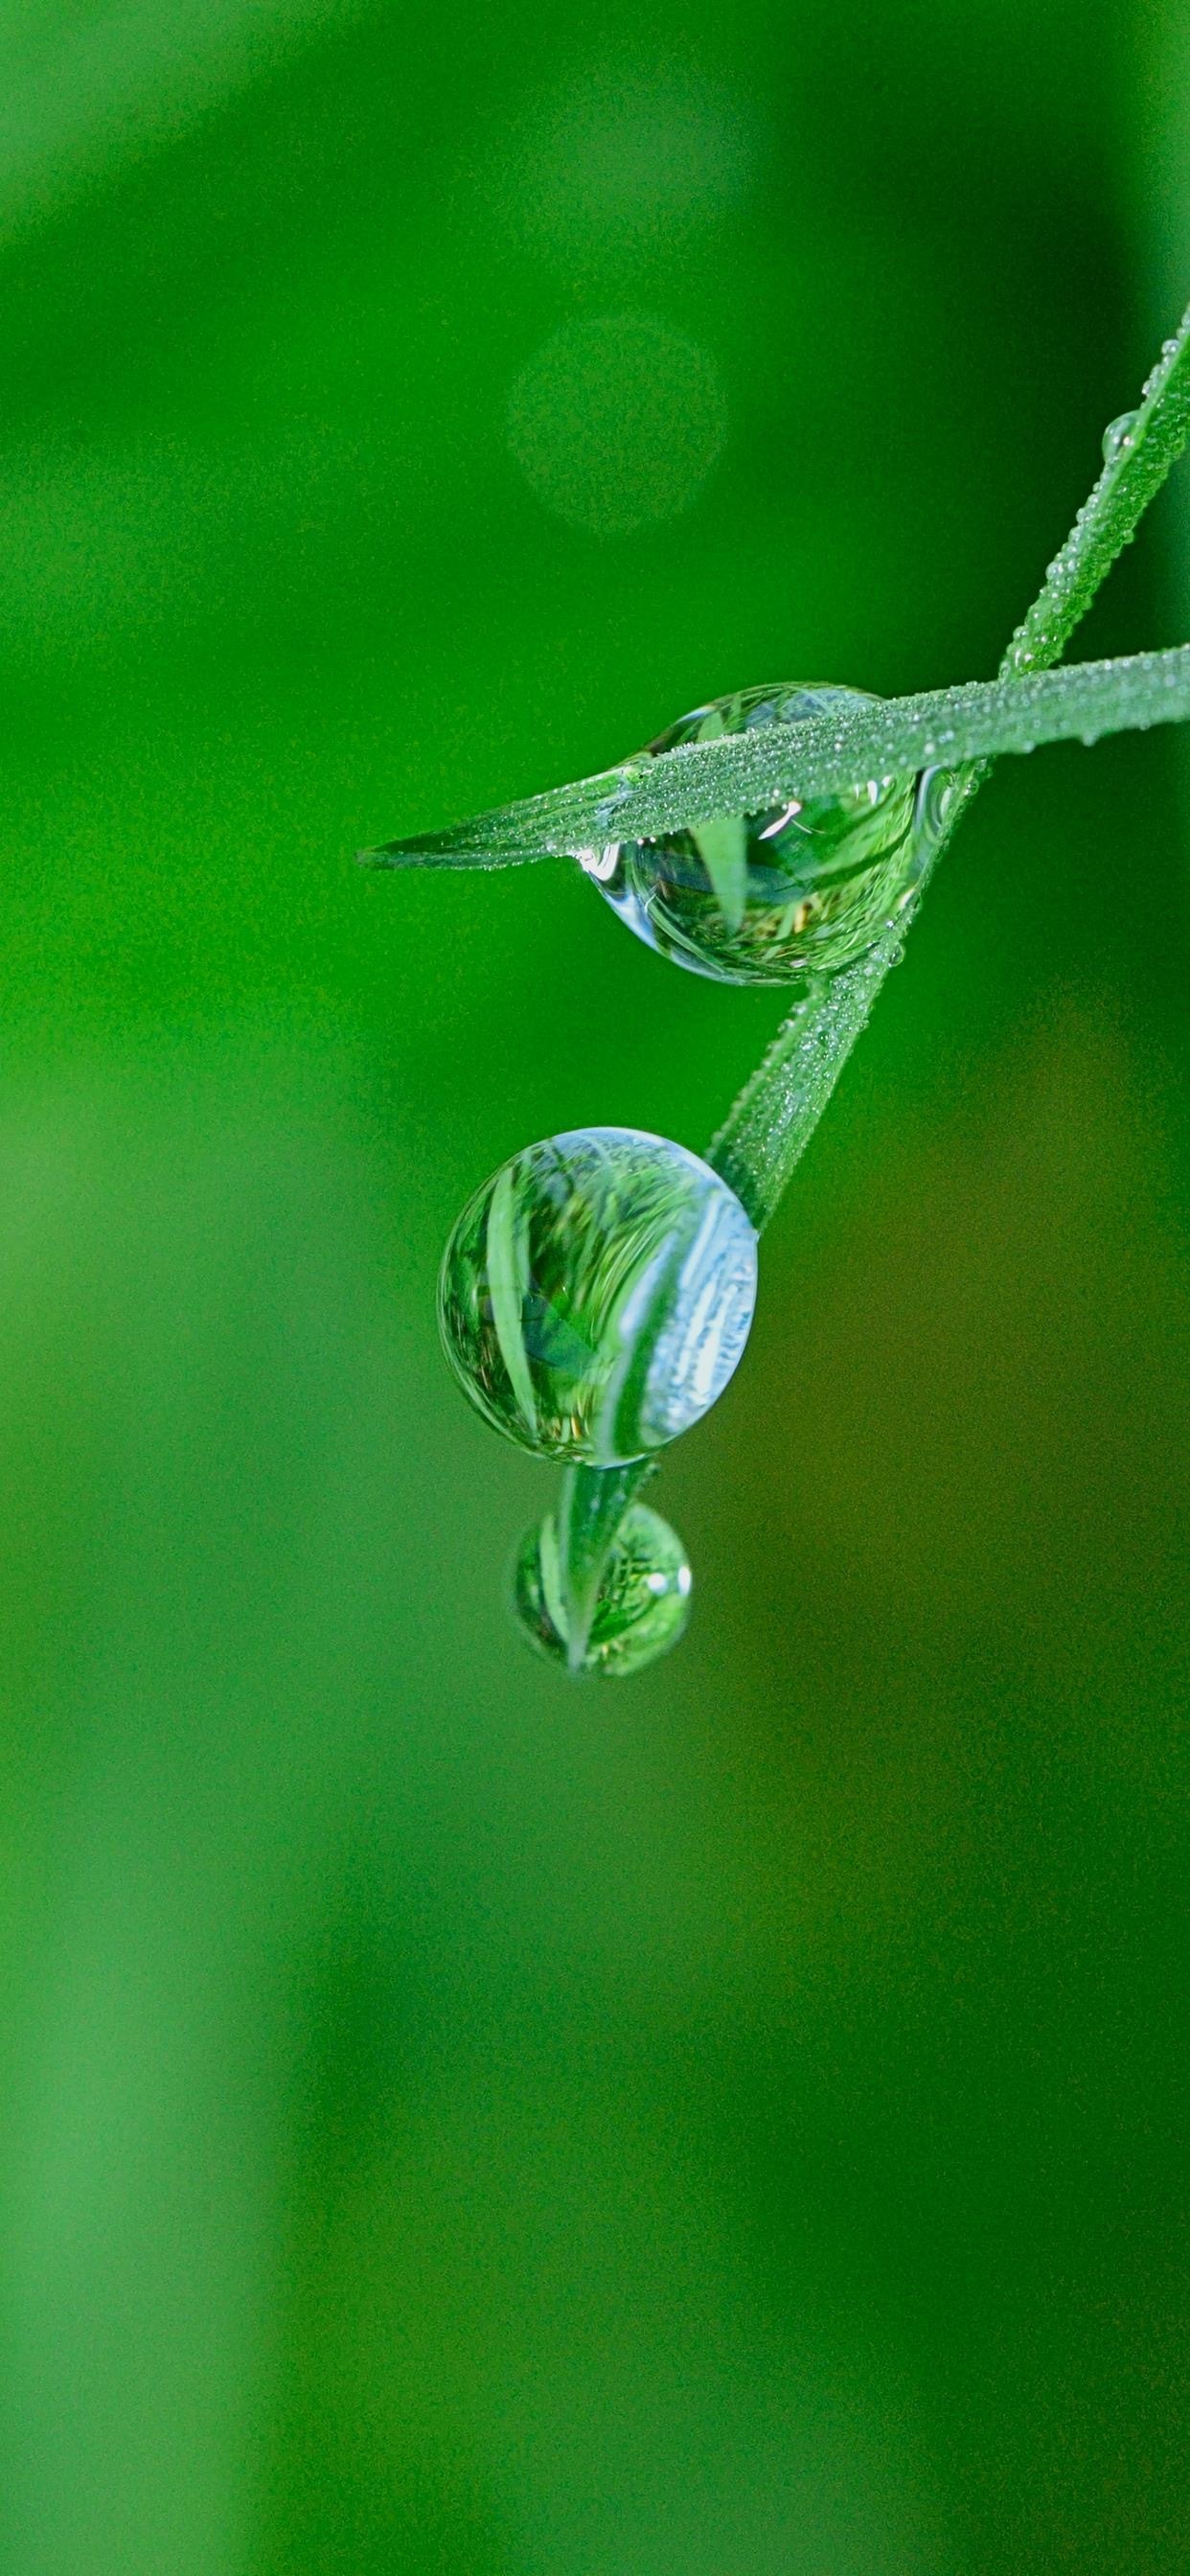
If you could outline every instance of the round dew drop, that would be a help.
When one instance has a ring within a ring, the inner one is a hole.
[[[647,1456],[693,1425],[717,1399],[736,1367],[751,1328],[757,1285],[757,1234],[735,1193],[704,1161],[674,1142],[627,1128],[595,1128],[569,1132],[527,1147],[488,1179],[466,1204],[447,1243],[439,1279],[439,1321],[446,1357],[461,1388],[486,1421],[519,1446],[541,1456],[608,1466]]]
[[[1134,410],[1120,415],[1107,426],[1103,434],[1102,447],[1104,462],[1109,465],[1115,462],[1118,456],[1132,446],[1138,413]]]
[[[729,815],[648,841],[611,843],[581,860],[607,902],[645,943],[692,971],[727,982],[782,985],[835,973],[862,955],[879,936],[891,912],[909,902],[933,847],[938,799],[921,792],[932,773],[885,776],[811,799],[792,798],[752,816]],[[786,684],[745,690],[692,711],[647,746],[651,755],[777,724],[791,725],[880,703],[866,693],[824,684]]]
[[[525,1641],[550,1660],[578,1674],[619,1678],[643,1669],[679,1641],[689,1617],[693,1578],[683,1544],[670,1525],[650,1508],[636,1502],[624,1513],[602,1574],[595,1602],[575,1653],[572,1609],[566,1596],[557,1523],[552,1512],[526,1533],[513,1568],[513,1610]]]

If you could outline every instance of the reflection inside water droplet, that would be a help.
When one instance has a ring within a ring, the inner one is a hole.
[[[632,1504],[620,1522],[605,1565],[588,1622],[576,1632],[567,1595],[557,1521],[552,1512],[525,1534],[513,1568],[513,1609],[523,1636],[538,1652],[575,1673],[619,1678],[643,1669],[679,1641],[688,1621],[692,1588],[691,1570],[682,1542],[669,1524],[646,1505]]]
[[[465,1206],[446,1247],[439,1283],[439,1323],[448,1360],[467,1397],[494,1428],[535,1454],[607,1466],[654,1452],[699,1420],[719,1396],[738,1363],[752,1322],[757,1280],[757,1235],[735,1193],[707,1164],[678,1144],[633,1129],[575,1130],[526,1148],[491,1177]]]
[[[728,982],[784,985],[835,973],[869,949],[891,913],[910,902],[951,809],[960,774],[932,766],[920,773],[889,775],[806,800],[792,797],[753,816],[728,815],[647,841],[623,842],[580,854],[583,867],[627,925],[650,946],[694,972]],[[653,754],[775,724],[796,724],[833,711],[848,712],[880,703],[866,693],[827,684],[784,684],[741,691],[692,711],[648,746]]]

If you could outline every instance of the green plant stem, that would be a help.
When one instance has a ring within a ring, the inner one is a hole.
[[[1128,437],[1114,448],[1062,547],[1047,570],[1045,583],[1008,645],[1000,666],[1004,677],[1053,664],[1093,600],[1123,545],[1128,543],[1190,435],[1190,307],[1148,377]]]
[[[796,1004],[708,1148],[706,1158],[739,1196],[758,1232],[769,1222],[828,1102],[848,1056],[867,1021],[885,976],[900,957],[907,924],[903,916],[854,966],[838,975],[818,994],[811,992]]]
[[[759,1228],[772,1216],[864,1025],[888,970],[898,961],[908,923],[904,919],[855,965],[837,977],[812,1011],[800,1002],[785,1020],[761,1064],[740,1093],[707,1156],[737,1191]],[[1013,675],[1045,668],[1057,658],[1190,437],[1190,308],[1147,382],[1128,445],[1110,458],[1049,569],[1042,590],[1005,649],[997,681],[1001,689],[1031,686]],[[989,754],[965,767],[953,805],[916,891],[913,909],[993,761]],[[1081,665],[1083,673],[1161,664],[1163,691],[1173,655],[1133,656],[1133,665]],[[1080,665],[1041,684],[1078,682]],[[1170,697],[1181,698],[1176,680]]]
[[[908,921],[905,916],[859,961],[817,992],[799,998],[708,1149],[708,1159],[734,1188],[759,1231],[772,1216],[867,1020],[885,977],[900,956]],[[1057,657],[1190,436],[1190,311],[1149,379],[1128,448],[1107,464],[1048,573],[1038,599],[1011,639],[1001,662],[996,708],[1005,707],[1005,692],[1036,695],[1037,684],[1015,674],[1046,669]],[[599,1532],[601,1557],[588,1544],[582,1560],[583,1594],[593,1600],[619,1518],[654,1462],[632,1468],[567,1470],[567,1525]],[[914,905],[992,764],[989,745],[975,761],[940,744],[930,756],[963,760],[948,816],[917,888]],[[1136,656],[1132,664],[1083,665],[1083,674],[1160,669],[1158,688],[1181,702],[1181,677],[1187,653]],[[615,1513],[600,1505],[600,1489],[607,1472],[618,1477]],[[997,744],[998,749],[1027,749],[1025,739]],[[1107,728],[1075,722],[1073,733]],[[1078,670],[1058,676],[1078,683]]]
[[[598,776],[473,817],[443,832],[394,841],[359,855],[371,867],[498,867],[583,850],[614,838],[644,837],[764,806],[796,793],[819,795],[866,777],[943,762],[952,765],[1031,749],[1034,744],[1179,717],[1168,656],[1138,656],[1131,662],[1091,665],[1023,695],[1002,686],[1050,671],[1186,442],[1190,426],[1190,309],[1149,377],[1130,431],[1114,448],[1001,661],[999,681],[890,701],[844,718],[824,717],[797,726],[773,727],[626,762]]]
[[[568,1661],[572,1673],[581,1672],[603,1570],[626,1508],[657,1469],[657,1460],[642,1460],[604,1470],[565,1468],[556,1515],[563,1595],[566,1606]]]

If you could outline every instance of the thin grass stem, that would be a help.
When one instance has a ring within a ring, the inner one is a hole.
[[[1091,737],[1116,726],[1097,720],[1111,705],[1115,718],[1142,725],[1156,721],[1152,703],[1166,703],[1173,721],[1181,718],[1188,650],[1075,667],[1053,676],[1048,673],[1190,436],[1190,309],[1148,381],[1136,417],[1116,444],[1047,575],[1041,592],[1004,651],[998,682],[981,689],[939,693],[948,704],[946,716],[926,719],[932,746],[913,765],[936,759],[959,769],[949,810],[917,889],[914,906],[992,763],[1003,751],[1025,752],[1039,741]],[[799,998],[708,1149],[708,1159],[735,1190],[759,1230],[769,1222],[835,1088],[888,972],[900,956],[908,920],[904,915],[861,960],[814,993]],[[575,1526],[608,1528],[598,1508],[599,1469],[576,1469],[568,1509]],[[897,702],[883,711],[894,729],[921,721],[922,700]],[[634,1470],[620,1470],[619,1510],[632,1498]],[[886,774],[883,762],[829,782],[848,785],[857,775]],[[588,1547],[582,1566],[585,1586],[599,1579]],[[603,1562],[616,1534],[614,1523],[607,1536]],[[690,760],[687,750],[667,757]]]

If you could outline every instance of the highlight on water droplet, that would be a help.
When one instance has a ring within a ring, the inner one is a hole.
[[[716,1402],[742,1355],[753,1317],[757,1280],[757,1234],[735,1193],[705,1161],[670,1140],[627,1128],[593,1128],[568,1132],[525,1148],[490,1177],[465,1205],[446,1246],[439,1280],[439,1321],[446,1358],[466,1396],[490,1425],[533,1454],[606,1466],[647,1456],[690,1427]]]
[[[1132,447],[1139,414],[1133,409],[1120,415],[1107,425],[1103,433],[1102,450],[1105,464],[1110,465],[1123,453]]]
[[[577,1675],[621,1678],[642,1670],[678,1642],[688,1623],[693,1581],[684,1546],[672,1526],[647,1506],[634,1502],[621,1517],[588,1613],[575,1608],[568,1596],[558,1524],[553,1511],[526,1533],[515,1558],[512,1577],[513,1611],[524,1639],[538,1652]]]
[[[920,801],[917,774],[888,775],[810,799],[792,798],[752,816],[730,815],[645,841],[610,842],[580,861],[615,911],[645,943],[690,971],[733,983],[788,985],[811,975],[829,975],[854,962],[879,936],[889,910],[912,894],[930,852],[936,805]],[[879,703],[867,693],[829,684],[783,684],[744,690],[694,709],[647,746],[651,755],[775,724],[790,725]]]

